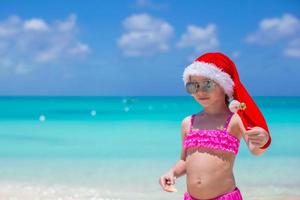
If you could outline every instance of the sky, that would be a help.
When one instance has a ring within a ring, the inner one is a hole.
[[[184,68],[193,62],[200,55],[207,52],[223,52],[235,62],[242,82],[252,96],[300,96],[300,1],[294,0],[226,0],[222,1],[218,0],[159,1],[149,0],[103,0],[99,1],[37,0],[1,0],[0,5],[0,96],[184,96],[188,95],[185,90],[182,76]]]

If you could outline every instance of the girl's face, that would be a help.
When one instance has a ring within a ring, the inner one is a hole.
[[[198,103],[200,103],[203,107],[207,107],[215,104],[221,102],[225,102],[225,93],[223,89],[218,83],[214,81],[215,85],[214,89],[206,92],[199,90],[195,93],[192,94],[192,95]],[[209,78],[202,76],[190,76],[190,81],[195,81],[199,82],[207,80],[209,80]]]

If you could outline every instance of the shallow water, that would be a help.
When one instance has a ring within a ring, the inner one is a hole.
[[[158,184],[158,178],[174,164],[179,157],[180,149],[180,127],[181,121],[185,116],[198,112],[203,109],[190,97],[42,97],[0,97],[0,199],[122,199],[127,200],[141,199],[145,200],[156,199],[182,199],[185,188],[185,175],[176,181],[177,193],[165,193]],[[234,172],[237,185],[240,189],[245,199],[288,198],[284,196],[299,196],[300,180],[298,169],[300,165],[300,149],[299,140],[300,120],[298,116],[300,109],[300,97],[258,97],[254,98],[264,114],[269,126],[272,136],[272,143],[269,149],[261,156],[254,156],[247,149],[244,141],[241,141],[239,153],[235,161]]]

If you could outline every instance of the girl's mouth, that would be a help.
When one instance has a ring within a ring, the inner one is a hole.
[[[206,100],[210,98],[207,97],[201,97],[203,98],[198,98],[198,100]]]

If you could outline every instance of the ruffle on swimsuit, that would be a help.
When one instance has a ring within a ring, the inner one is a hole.
[[[238,153],[240,141],[239,139],[227,131],[227,128],[230,120],[234,113],[231,113],[227,118],[224,124],[223,129],[201,129],[193,130],[193,122],[195,117],[195,113],[191,117],[191,121],[188,134],[185,138],[184,143],[184,149],[187,150],[188,148],[195,147],[204,147],[226,151],[234,154],[235,155]]]

